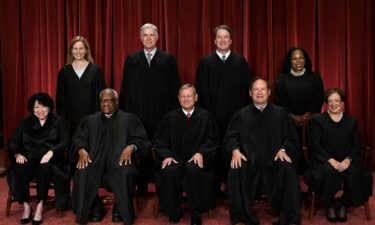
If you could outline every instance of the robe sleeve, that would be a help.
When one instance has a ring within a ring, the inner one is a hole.
[[[227,129],[224,140],[224,144],[223,151],[224,151],[223,155],[228,157],[229,160],[232,156],[232,151],[236,149],[240,149],[241,152],[244,153],[241,149],[240,132],[242,122],[240,118],[238,111],[233,117],[229,123]]]
[[[130,57],[131,56],[127,56],[127,57],[125,60],[123,68],[122,78],[120,90],[119,103],[119,108],[125,111],[129,111],[125,109],[129,108],[128,107],[127,100],[126,98],[129,96],[125,93],[127,92],[127,88],[126,86],[128,82],[127,80],[130,72],[129,70],[134,66]]]
[[[90,149],[88,148],[89,144],[88,139],[89,141],[89,129],[87,125],[88,121],[87,117],[83,119],[78,127],[77,127],[71,142],[71,148],[69,152],[69,158],[71,162],[76,162],[78,159],[78,150],[82,148],[86,150],[88,152],[90,152]]]
[[[63,119],[59,117],[58,122],[58,127],[55,129],[58,129],[58,136],[59,140],[57,144],[51,149],[54,153],[54,155],[60,155],[65,149],[69,144],[69,135],[63,123]]]
[[[355,123],[352,129],[351,141],[352,145],[347,156],[347,157],[351,157],[353,162],[354,163],[359,165],[361,162],[361,154],[360,143],[359,132],[356,120]]]
[[[198,105],[207,110],[211,111],[212,109],[210,98],[209,76],[208,71],[208,67],[205,62],[204,58],[199,64],[197,69],[195,81],[195,87],[196,87],[199,98],[198,99]]]
[[[314,91],[313,89],[314,96],[310,105],[308,109],[308,112],[315,113],[320,113],[324,100],[324,89],[323,82],[319,74],[313,74],[311,75],[315,76],[314,83]]]
[[[284,132],[285,136],[281,146],[280,149],[285,149],[288,155],[292,160],[293,164],[298,164],[298,161],[300,154],[299,150],[298,152],[299,146],[299,144],[297,132],[295,128],[295,126],[292,120],[285,110],[284,114],[283,125],[282,129],[284,129]]]
[[[166,158],[170,157],[174,157],[174,156],[171,149],[170,138],[169,138],[171,134],[168,128],[169,121],[167,116],[166,115],[159,125],[154,135],[153,141],[153,145],[155,148],[157,153],[161,160],[163,160]]]
[[[21,153],[21,149],[23,145],[22,140],[24,127],[25,125],[25,120],[27,119],[23,119],[17,127],[15,131],[8,142],[8,143],[7,147],[9,151],[9,155],[11,159],[15,158],[13,156],[18,153]]]
[[[133,144],[137,146],[137,150],[134,154],[134,157],[143,157],[147,156],[148,152],[151,147],[151,145],[147,134],[145,128],[144,128],[142,123],[138,117],[134,115],[131,115],[129,120],[128,129],[128,134],[127,141],[128,145]]]
[[[59,72],[57,82],[56,101],[56,113],[61,116],[65,118],[66,118],[66,114],[65,109],[66,111],[65,102],[65,93],[64,88],[66,84],[65,83],[65,77],[64,79],[65,73],[64,68],[62,68]]]
[[[241,67],[243,79],[243,88],[242,90],[243,94],[241,95],[243,98],[241,102],[242,102],[242,106],[245,106],[250,103],[249,93],[249,89],[251,76],[250,69],[248,64],[246,60],[243,57],[242,61],[242,65]]]
[[[92,107],[96,107],[90,111],[93,113],[99,111],[100,107],[100,100],[99,95],[102,90],[106,87],[105,84],[105,80],[101,69],[99,67],[95,72],[95,79],[94,86],[92,89],[93,92],[91,97],[92,99]]]
[[[177,95],[178,97],[178,92],[180,84],[179,76],[178,67],[175,57],[171,56],[169,58],[169,69],[170,77],[169,82],[170,80],[169,88],[170,94],[168,95],[170,99],[169,100],[169,105],[166,109],[170,110],[178,107],[179,105]]]
[[[124,62],[122,78],[120,90],[119,103],[119,108],[125,111],[126,112],[130,112],[132,111],[130,107],[132,107],[131,100],[135,93],[139,93],[137,91],[137,87],[135,87],[129,86],[137,82],[131,81],[140,75],[135,72],[135,68],[139,67],[138,66],[131,55],[128,55]]]
[[[205,138],[204,142],[200,145],[197,152],[201,153],[203,156],[207,157],[212,156],[214,152],[218,149],[220,145],[219,136],[217,125],[212,115],[210,114],[211,115],[207,118],[208,120],[207,127],[206,131]]]
[[[275,82],[275,95],[274,93],[275,100],[275,104],[284,107],[289,113],[290,111],[291,110],[287,108],[288,103],[287,102],[287,96],[284,83],[285,81],[283,78],[283,74],[279,74]]]
[[[312,156],[321,162],[325,162],[332,157],[323,147],[321,144],[322,138],[323,129],[321,124],[320,123],[317,119],[313,119],[311,124],[310,139],[310,145],[312,153]]]

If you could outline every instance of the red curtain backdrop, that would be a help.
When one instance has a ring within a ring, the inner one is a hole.
[[[299,46],[305,48],[312,58],[314,70],[319,71],[323,78],[325,88],[341,87],[347,93],[346,111],[358,119],[363,144],[375,148],[374,101],[374,17],[375,5],[372,0],[179,0],[16,0],[0,0],[0,13],[1,49],[3,72],[4,126],[5,143],[20,120],[26,113],[26,103],[29,96],[37,91],[45,91],[55,97],[57,73],[65,62],[68,44],[73,35],[81,35],[88,39],[91,46],[95,61],[104,71],[107,86],[119,90],[124,60],[127,55],[140,49],[139,29],[142,24],[150,21],[159,27],[159,38],[158,47],[176,56],[179,67],[181,81],[193,83],[197,66],[200,59],[214,50],[212,30],[216,25],[224,23],[230,25],[234,30],[232,50],[241,54],[247,59],[254,74],[269,78],[271,82],[275,80],[286,52],[291,46]],[[372,163],[375,163],[375,154],[372,154]]]

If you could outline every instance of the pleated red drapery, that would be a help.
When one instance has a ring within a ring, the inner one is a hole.
[[[175,0],[27,0],[0,0],[0,10],[1,52],[3,69],[4,129],[6,142],[20,120],[26,113],[26,103],[29,96],[37,91],[45,91],[55,97],[57,75],[65,60],[68,44],[71,38],[76,35],[81,35],[88,39],[91,46],[95,61],[103,70],[107,85],[119,90],[124,60],[127,55],[141,48],[139,37],[139,27],[149,21],[159,27],[159,40],[158,47],[176,56],[179,65],[181,82],[194,82],[195,72],[200,58],[214,50],[212,30],[216,25],[224,23],[230,25],[234,31],[232,50],[241,54],[248,60],[253,73],[270,79],[271,83],[275,80],[286,51],[293,46],[299,46],[306,49],[313,61],[314,70],[320,72],[324,81],[325,88],[336,87],[343,88],[347,94],[346,111],[358,119],[363,144],[367,144],[375,148],[375,131],[374,118],[375,114],[374,81],[374,4],[372,0],[193,0],[186,1]],[[375,163],[375,157],[373,153],[372,162]]]

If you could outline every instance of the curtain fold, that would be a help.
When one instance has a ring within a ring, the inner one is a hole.
[[[26,106],[28,97],[35,92],[44,91],[55,97],[57,73],[65,63],[68,45],[72,37],[78,35],[84,36],[90,43],[95,62],[102,68],[107,86],[119,90],[122,76],[123,64],[126,56],[141,49],[139,27],[146,22],[154,23],[159,28],[159,38],[158,47],[174,55],[178,63],[181,81],[194,83],[197,65],[202,57],[214,51],[212,28],[223,23],[230,25],[234,30],[232,50],[244,56],[248,61],[253,73],[267,78],[273,83],[281,67],[286,51],[293,46],[299,46],[306,49],[313,61],[313,69],[321,74],[325,88],[340,87],[347,93],[346,111],[358,119],[363,144],[369,145],[375,149],[375,139],[374,56],[374,15],[375,7],[372,0],[194,0],[187,1],[173,0],[0,0],[0,32],[3,77],[4,137],[6,142],[20,120],[27,113]],[[375,154],[372,154],[372,163],[375,164]]]

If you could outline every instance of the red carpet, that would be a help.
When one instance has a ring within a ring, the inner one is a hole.
[[[163,213],[159,213],[158,218],[154,218],[153,211],[155,200],[154,195],[156,194],[152,193],[148,196],[138,198],[137,220],[136,220],[135,224],[142,225],[160,225],[169,224],[168,219]],[[22,206],[19,206],[18,203],[13,203],[11,208],[10,217],[5,217],[5,211],[8,189],[5,178],[0,178],[0,225],[7,225],[20,224],[19,220],[22,214]],[[208,225],[230,225],[228,206],[226,200],[222,199],[218,203],[218,207],[213,211],[214,219],[209,219],[207,214],[203,214],[202,217],[203,224]],[[374,198],[371,198],[369,203],[372,220],[368,222],[365,218],[364,208],[360,207],[352,210],[348,213],[348,222],[345,224],[355,224],[366,225],[375,224],[375,202]],[[63,218],[58,218],[55,210],[50,206],[45,206],[43,224],[59,225],[72,224],[76,224],[74,214],[70,211],[65,212]],[[277,218],[267,203],[258,203],[255,208],[262,224],[271,224],[271,222],[276,220]],[[325,213],[323,208],[318,208],[313,221],[308,221],[308,208],[303,205],[302,212],[302,224],[331,224],[325,220]],[[108,211],[103,221],[96,225],[112,224],[111,219],[111,210],[110,206],[107,206]],[[186,212],[179,224],[184,225],[190,224],[190,215]],[[36,204],[32,203],[34,210]],[[152,185],[149,189],[154,189]]]

